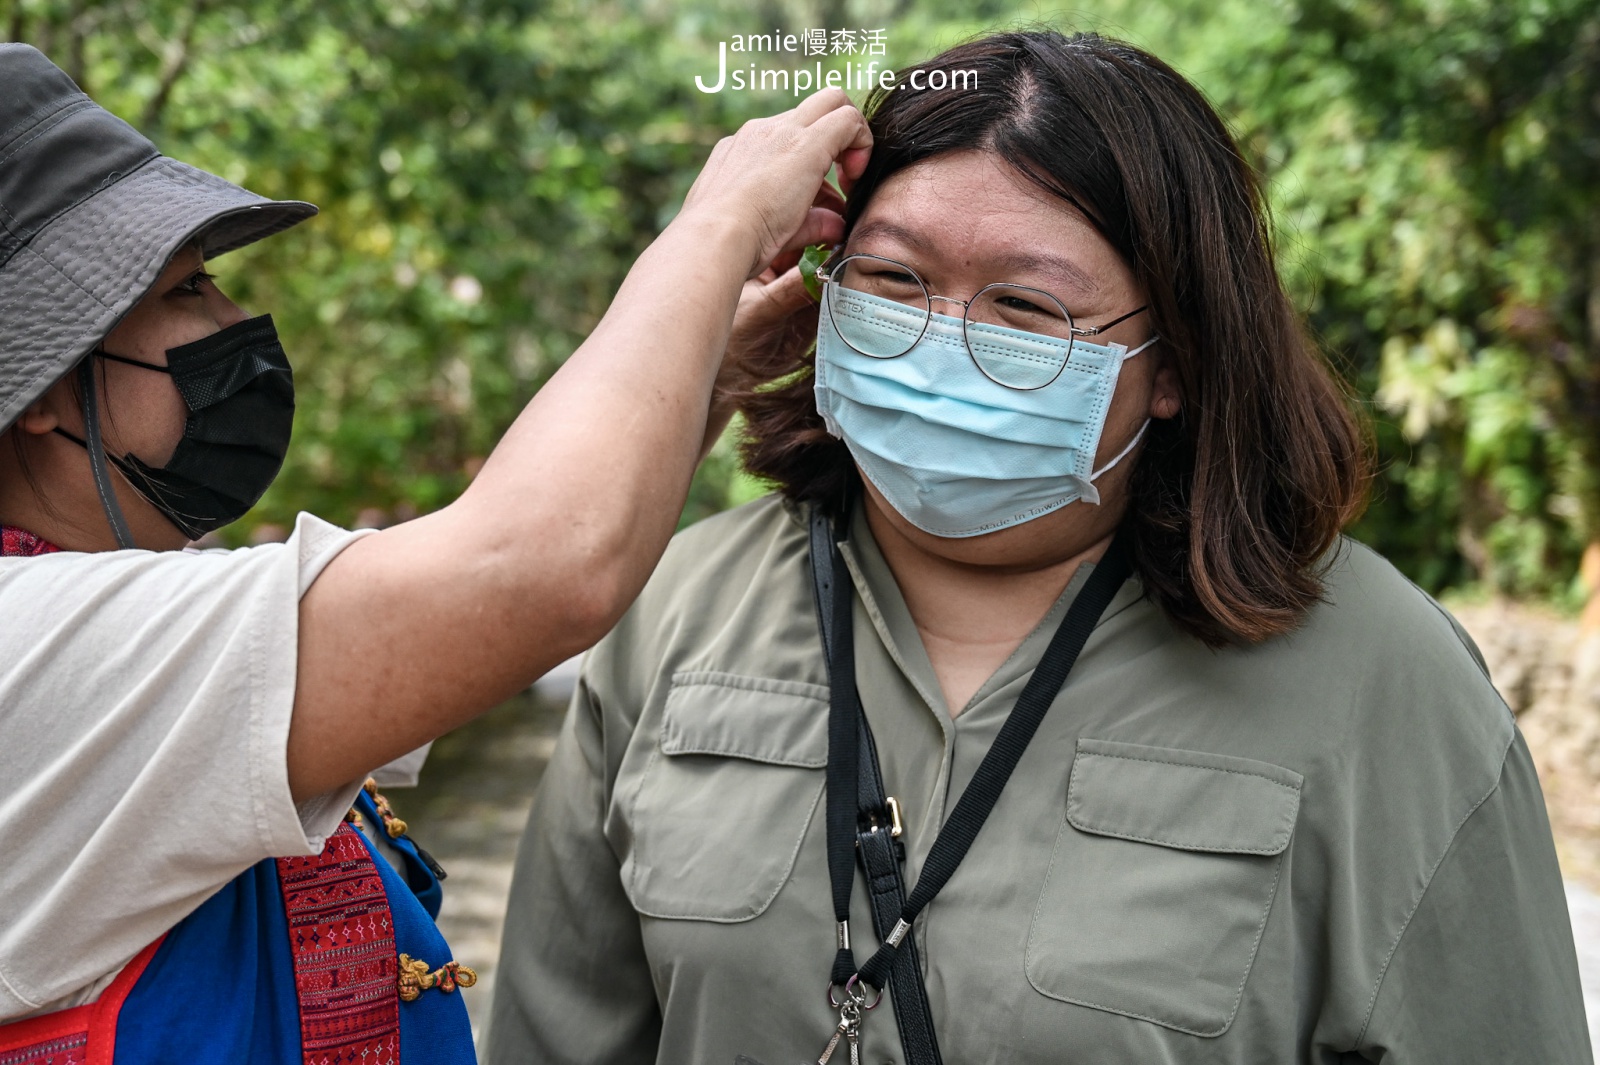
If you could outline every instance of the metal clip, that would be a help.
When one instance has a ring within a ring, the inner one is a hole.
[[[903,833],[903,822],[899,802],[892,796],[888,796],[885,804],[889,819],[890,838],[899,839]],[[882,827],[878,814],[874,812],[868,814],[871,825],[871,832],[876,833]]]
[[[827,1065],[842,1040],[848,1044],[850,1065],[861,1065],[859,1032],[864,1013],[876,1008],[882,1001],[883,993],[881,989],[876,989],[876,993],[869,1002],[865,986],[857,973],[844,984],[842,997],[835,994],[835,985],[829,983],[828,994],[829,1005],[840,1011],[840,1020],[822,1052],[816,1060],[815,1065]]]
[[[851,1049],[853,1062],[859,1061],[858,1040],[858,1032],[860,1021],[860,1008],[854,1002],[846,1001],[841,1007],[841,1019],[822,1052],[816,1060],[816,1065],[827,1065],[842,1039],[846,1039]]]

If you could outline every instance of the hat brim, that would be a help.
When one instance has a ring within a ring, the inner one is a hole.
[[[195,240],[210,259],[291,227],[318,212],[311,203],[269,200],[206,172],[166,157],[158,157],[56,217],[0,269],[0,322],[7,323],[3,343],[9,372],[0,381],[0,431],[6,427],[100,342],[151,289],[176,252]]]

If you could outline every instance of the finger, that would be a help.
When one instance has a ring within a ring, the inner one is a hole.
[[[831,148],[830,158],[837,158],[849,149],[871,149],[873,138],[867,120],[860,110],[852,105],[835,109],[821,116],[807,127],[806,133],[820,135]]]
[[[823,208],[834,211],[842,216],[845,212],[846,206],[844,197],[831,184],[824,182],[813,201],[813,207]]]
[[[795,266],[803,254],[803,247],[787,249],[774,258],[768,270],[760,277],[770,282],[778,275]]]
[[[853,106],[847,93],[841,89],[834,86],[814,92],[788,113],[803,126],[810,126],[827,114],[837,109]]]
[[[870,162],[870,149],[861,149],[851,148],[842,153],[836,164],[840,189],[848,196]]]
[[[763,317],[770,315],[773,323],[814,302],[805,286],[803,277],[796,267],[786,271],[761,291],[764,298]]]
[[[783,245],[779,254],[805,248],[815,244],[833,245],[843,239],[845,227],[843,218],[835,212],[824,208],[811,208],[800,226]]]
[[[795,312],[813,303],[798,269],[791,269],[778,276],[773,282],[763,285],[748,281],[741,299],[734,327],[738,335],[745,338],[757,337],[767,333]]]
[[[832,112],[802,132],[801,147],[807,151],[826,152],[824,174],[838,162],[841,175],[847,174],[847,166],[855,168],[857,177],[866,164],[860,157],[863,151],[871,151],[872,135],[865,119],[858,110],[851,108]]]

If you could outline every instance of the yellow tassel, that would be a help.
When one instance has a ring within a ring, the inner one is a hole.
[[[471,968],[452,961],[446,963],[438,969],[431,971],[425,961],[401,954],[399,958],[399,996],[403,1001],[410,1002],[420,997],[423,991],[436,988],[446,993],[454,992],[458,986],[463,988],[475,986],[478,978],[477,973]]]

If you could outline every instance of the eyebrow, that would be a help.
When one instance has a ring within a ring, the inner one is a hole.
[[[1094,276],[1067,258],[1048,252],[1031,250],[1003,253],[997,258],[1009,268],[1020,270],[1034,270],[1051,274],[1082,293],[1095,293],[1102,285]],[[852,242],[863,241],[875,236],[885,237],[922,253],[931,255],[935,252],[930,241],[919,233],[887,220],[874,220],[861,225],[852,235]]]

